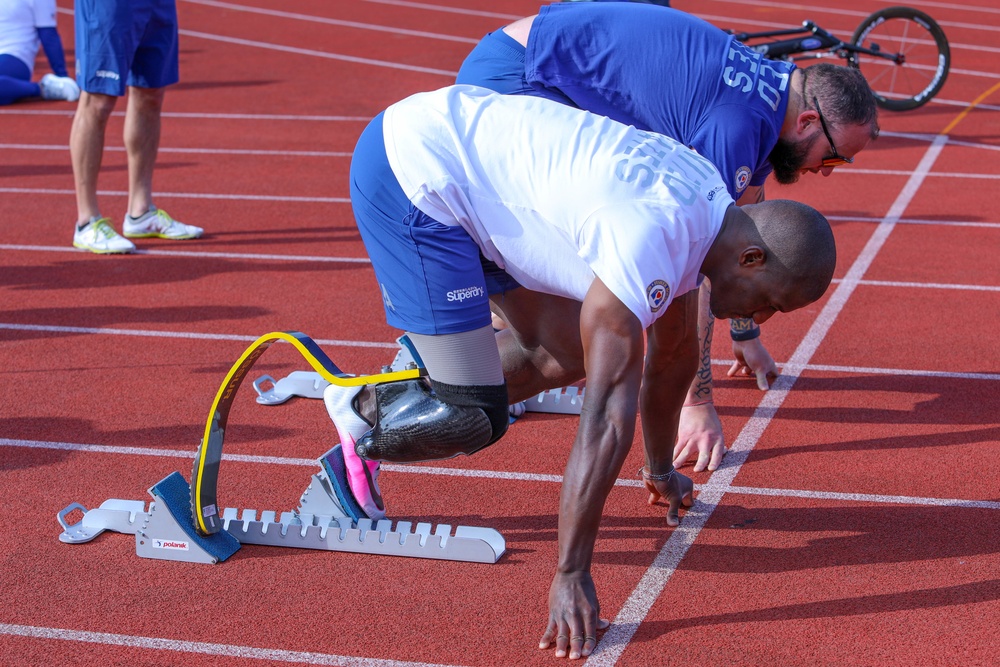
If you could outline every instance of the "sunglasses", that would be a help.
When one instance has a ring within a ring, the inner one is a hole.
[[[822,168],[831,168],[853,163],[854,159],[845,157],[839,154],[829,131],[820,107],[818,101],[817,97],[813,96],[813,102],[818,114],[822,129],[830,145],[832,153],[822,158],[821,164]]]

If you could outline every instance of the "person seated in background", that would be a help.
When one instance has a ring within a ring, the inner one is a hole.
[[[77,101],[81,91],[74,79],[68,76],[62,42],[56,26],[56,0],[3,0],[0,4],[0,105],[8,105],[21,100],[40,97],[47,100]],[[39,82],[32,82],[35,61],[40,47],[43,48],[52,72],[42,76]]]

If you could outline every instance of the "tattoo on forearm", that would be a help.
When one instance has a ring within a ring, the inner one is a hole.
[[[714,318],[710,318],[706,327],[706,335],[702,337],[702,348],[700,351],[700,361],[694,384],[693,398],[703,400],[707,400],[712,398],[711,344],[714,326]]]

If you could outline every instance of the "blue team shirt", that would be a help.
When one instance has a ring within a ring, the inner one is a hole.
[[[643,129],[665,134],[691,147],[714,163],[735,200],[749,185],[761,186],[772,169],[767,158],[778,138],[787,106],[792,63],[765,59],[720,29],[692,15],[673,9],[633,3],[560,3],[542,7],[531,28],[526,51],[525,76],[531,87],[568,98],[576,106]]]

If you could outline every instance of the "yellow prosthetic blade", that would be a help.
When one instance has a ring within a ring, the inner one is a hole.
[[[345,387],[375,384],[414,379],[424,374],[424,370],[419,368],[370,375],[352,376],[343,373],[311,338],[298,331],[267,333],[252,343],[231,368],[219,389],[212,404],[202,440],[196,453],[191,481],[191,507],[196,530],[205,535],[216,533],[222,529],[222,523],[218,513],[217,486],[227,419],[236,393],[249,370],[273,342],[282,341],[290,343],[323,378],[332,384]]]

